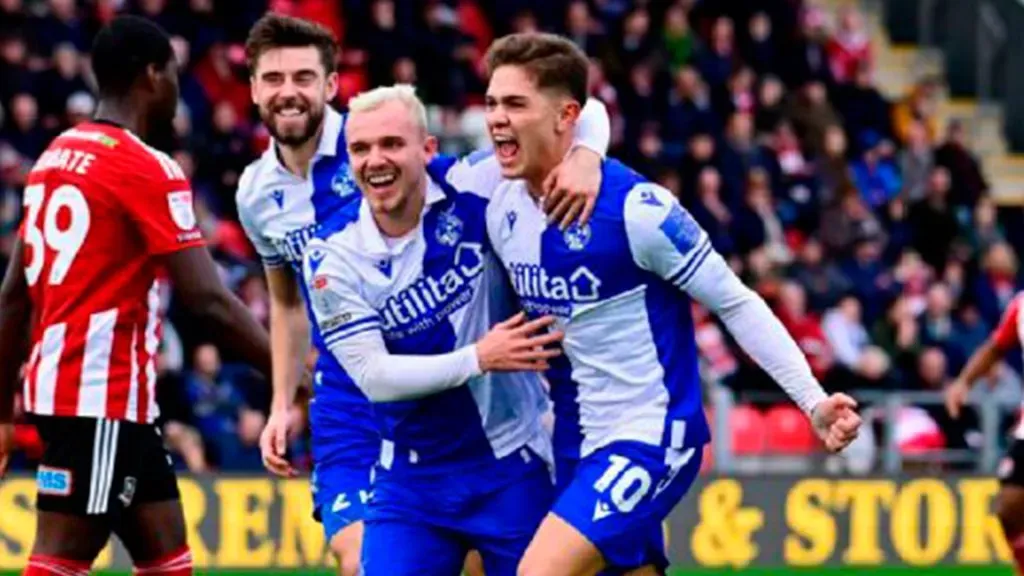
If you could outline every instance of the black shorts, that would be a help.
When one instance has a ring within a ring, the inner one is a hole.
[[[111,516],[131,506],[143,503],[176,500],[180,497],[172,464],[158,428],[151,424],[139,424],[127,421],[74,417],[36,416],[32,417],[44,445],[44,451],[37,473],[37,506],[38,510],[89,516]]]
[[[1024,487],[1024,441],[1019,439],[1015,439],[998,466],[998,474],[1001,484],[1020,487]]]

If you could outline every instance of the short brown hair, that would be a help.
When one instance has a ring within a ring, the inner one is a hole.
[[[336,40],[330,31],[321,25],[311,21],[274,13],[267,13],[250,30],[245,46],[245,54],[250,73],[254,75],[259,58],[267,51],[278,48],[288,48],[315,47],[319,52],[325,71],[329,73],[335,71],[338,48]]]
[[[510,65],[523,67],[537,84],[538,88],[560,90],[567,93],[582,105],[587,100],[589,63],[584,53],[570,40],[553,34],[531,32],[514,34],[503,37],[494,42],[486,55],[487,73],[489,78],[500,66]]]

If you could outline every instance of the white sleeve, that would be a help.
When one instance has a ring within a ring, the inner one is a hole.
[[[582,110],[576,129],[574,146],[583,146],[597,153],[604,159],[610,143],[611,132],[610,119],[605,106],[601,101],[595,98],[588,98]]]
[[[445,178],[459,191],[468,192],[490,199],[494,191],[503,180],[501,169],[493,150],[488,148],[477,150],[461,158],[449,168]],[[589,98],[582,111],[575,132],[574,147],[581,146],[591,150],[604,158],[610,142],[610,121],[605,105],[595,98]]]
[[[262,233],[259,227],[254,220],[250,203],[250,189],[253,183],[255,169],[253,165],[249,165],[239,179],[236,195],[236,202],[239,220],[245,233],[255,248],[265,267],[280,267],[286,264],[285,260],[277,251],[271,242]]]
[[[318,239],[310,242],[304,256],[303,273],[316,323],[326,346],[360,389],[374,402],[383,402],[412,399],[456,387],[481,373],[474,344],[446,354],[428,356],[410,355],[395,355],[388,353],[381,332],[381,318],[358,291],[358,275],[328,243]]]
[[[627,198],[625,209],[625,224],[631,250],[637,265],[654,273],[687,293],[721,318],[729,331],[746,353],[780,385],[797,405],[808,414],[827,396],[815,378],[801,350],[761,297],[744,285],[720,255],[712,248],[707,235],[671,194],[661,186],[645,183],[635,186]]]

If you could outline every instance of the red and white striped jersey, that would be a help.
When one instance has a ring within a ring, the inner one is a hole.
[[[1024,305],[1024,291],[1014,297],[1005,311],[996,330],[993,335],[994,340],[999,349],[1005,351],[1016,348],[1024,342],[1024,316],[1020,313]],[[1019,418],[1015,431],[1015,438],[1024,439],[1024,418]],[[1024,406],[1021,411],[1024,413]]]
[[[36,414],[121,419],[143,423],[152,422],[158,414],[155,398],[156,358],[161,334],[158,279],[162,273],[161,255],[205,244],[193,211],[191,188],[181,168],[168,156],[145,145],[139,138],[121,127],[100,122],[82,124],[59,135],[38,160],[29,175],[24,194],[25,213],[19,232],[24,251],[25,273],[33,308],[32,346],[24,384],[25,410]]]

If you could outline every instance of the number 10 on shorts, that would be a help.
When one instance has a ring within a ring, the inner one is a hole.
[[[629,458],[613,454],[608,456],[609,466],[594,484],[594,489],[600,494],[608,492],[612,503],[619,512],[630,513],[648,493],[651,487],[652,479],[648,471],[638,465],[633,464]],[[595,519],[609,515],[610,511],[602,514],[595,511]]]

